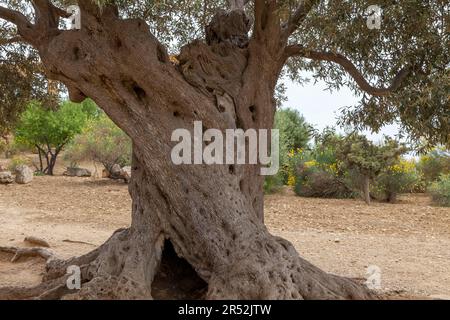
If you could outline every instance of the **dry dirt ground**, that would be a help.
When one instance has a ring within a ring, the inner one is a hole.
[[[283,193],[266,197],[266,222],[271,232],[290,240],[305,258],[328,272],[356,278],[365,278],[367,267],[374,265],[381,269],[382,291],[396,296],[450,299],[450,209],[431,206],[429,197],[423,195],[403,196],[397,205],[376,203],[369,207],[359,200],[336,200],[308,199],[296,197],[288,190]],[[22,240],[28,235],[45,239],[51,244],[51,248],[61,257],[77,256],[86,253],[102,243],[117,229],[128,226],[130,222],[130,198],[125,184],[109,180],[88,178],[38,177],[29,185],[0,185],[0,246],[26,246]],[[22,285],[31,286],[38,283],[45,264],[41,259],[26,259],[14,264],[9,262],[11,256],[0,253],[0,286],[11,285]]]

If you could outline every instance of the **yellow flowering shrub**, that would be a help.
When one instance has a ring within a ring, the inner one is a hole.
[[[415,173],[416,171],[416,166],[415,162],[402,159],[399,163],[389,167],[388,170],[392,172],[393,173]]]
[[[293,187],[295,186],[296,182],[296,177],[293,175],[289,175],[288,180],[288,186]]]
[[[420,182],[420,176],[417,171],[415,162],[411,160],[401,159],[401,160],[385,169],[376,179],[374,189],[375,196],[381,200],[386,200],[390,202],[395,202],[398,194],[401,193],[410,192],[414,191],[416,187]]]
[[[316,160],[312,160],[304,163],[305,168],[309,168],[307,169],[311,168],[316,167],[319,165],[317,161]]]

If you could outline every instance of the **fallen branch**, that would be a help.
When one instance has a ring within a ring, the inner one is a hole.
[[[4,252],[14,254],[13,258],[11,260],[12,263],[17,262],[20,258],[25,257],[40,257],[44,259],[48,262],[56,258],[54,254],[50,251],[46,249],[42,248],[29,248],[7,247],[0,247],[0,252]]]

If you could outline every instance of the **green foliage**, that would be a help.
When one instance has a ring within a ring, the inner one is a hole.
[[[79,162],[85,160],[91,160],[103,164],[106,169],[110,170],[115,163],[122,167],[131,164],[131,139],[105,115],[102,115],[97,118],[90,120],[86,128],[81,134],[77,136],[68,148],[65,154],[65,159],[71,162],[72,167],[76,167]]]
[[[405,153],[407,149],[396,141],[390,138],[386,137],[384,143],[379,145],[375,144],[367,139],[367,137],[360,135],[356,133],[352,133],[343,139],[333,139],[337,147],[337,151],[336,155],[339,161],[341,161],[347,169],[351,169],[355,170],[363,176],[368,177],[373,179],[380,174],[383,169],[396,163],[401,155]]]
[[[287,109],[279,110],[275,116],[275,123],[274,127],[280,131],[280,164],[282,179],[285,184],[289,184],[289,177],[293,175],[299,160],[297,156],[299,152],[304,150],[307,146],[311,138],[312,128],[305,120],[298,111],[289,108]]]
[[[280,147],[286,154],[292,150],[301,149],[306,147],[311,138],[312,128],[305,120],[297,110],[289,109],[290,108],[277,111],[275,118],[275,123],[274,127],[280,131]]]
[[[334,170],[330,169],[328,170],[315,161],[308,161],[298,168],[294,190],[297,195],[305,197],[332,198],[350,198],[354,197],[354,193],[346,184],[342,176],[339,176]]]
[[[315,143],[314,147],[311,152],[310,159],[315,161],[322,166],[328,166],[335,165],[337,170],[341,165],[341,164],[337,157],[337,151],[339,144],[344,138],[336,133],[334,128],[328,127],[324,129],[322,133],[315,133]]]
[[[354,133],[352,133],[342,139],[331,138],[331,142],[336,144],[336,155],[343,168],[350,173],[350,178],[357,178],[357,181],[353,180],[351,185],[358,186],[359,184],[359,189],[367,204],[370,204],[371,200],[370,184],[372,180],[378,177],[384,169],[393,165],[399,161],[401,155],[406,153],[407,149],[396,141],[386,136],[383,144],[376,144],[368,140],[367,137]]]
[[[347,183],[347,173],[342,169],[342,164],[337,158],[337,145],[335,142],[344,139],[336,134],[334,129],[330,128],[326,128],[323,132],[315,135],[315,143],[313,147],[310,151],[306,151],[302,153],[301,158],[296,168],[295,185],[295,191],[297,195],[308,197],[337,198],[350,198],[354,197],[354,193]]]
[[[348,86],[362,99],[357,106],[343,108],[341,123],[353,125],[358,130],[370,128],[377,131],[387,124],[398,123],[403,131],[416,141],[424,137],[433,145],[440,143],[450,145],[450,130],[448,92],[450,91],[450,72],[448,67],[450,62],[449,29],[448,13],[450,8],[449,2],[445,0],[421,1],[402,1],[380,0],[373,2],[362,0],[335,0],[333,1],[321,1],[295,33],[292,41],[321,52],[336,52],[352,61],[371,84],[380,87],[388,87],[399,71],[408,67],[410,75],[405,82],[395,93],[377,97],[367,94],[362,94],[360,89],[343,68],[337,68],[334,63],[297,58],[291,59],[288,63],[289,75],[294,79],[301,79],[299,70],[309,70],[314,73],[314,78],[324,80],[332,90]],[[377,5],[383,10],[381,28],[372,30],[367,27],[367,18],[366,9],[373,4]]]
[[[438,181],[434,182],[430,188],[429,191],[433,198],[434,202],[438,205],[449,207],[450,207],[450,174],[446,174],[441,176]]]
[[[39,171],[35,171],[34,174],[34,176],[40,177],[41,176],[45,176],[45,174],[43,172]]]
[[[385,200],[391,202],[395,202],[398,194],[409,192],[413,192],[417,187],[420,182],[420,175],[416,168],[416,164],[412,161],[408,161],[403,159],[397,163],[384,169],[381,173],[375,180],[374,187],[372,191],[373,195],[380,200]]]
[[[29,101],[36,100],[47,106],[55,107],[57,105],[58,95],[60,87],[58,83],[47,80],[39,58],[38,52],[25,43],[19,42],[0,45],[0,135],[14,131],[14,128],[22,113],[27,107]],[[2,8],[6,5],[11,9],[18,10],[30,19],[32,14],[30,1],[12,0],[2,1]],[[0,19],[0,43],[5,39],[13,38],[17,36],[17,28],[12,24]]]
[[[62,150],[77,134],[81,132],[87,121],[87,116],[80,105],[74,103],[68,102],[63,103],[57,110],[46,109],[38,102],[34,101],[29,104],[24,112],[21,116],[15,134],[15,141],[20,144],[32,147],[36,147],[39,153],[40,163],[40,171],[53,176],[53,170],[58,156]],[[42,161],[44,157],[46,164]]]
[[[404,131],[417,141],[424,136],[431,145],[443,144],[450,145],[448,102],[448,93],[450,89],[449,65],[450,61],[448,0],[418,1],[402,1],[380,0],[372,4],[366,0],[335,0],[331,1],[317,1],[305,19],[289,39],[289,43],[319,52],[336,53],[352,62],[371,85],[381,88],[389,86],[400,70],[408,71],[409,75],[395,93],[375,97],[364,93],[343,68],[335,63],[294,56],[289,59],[283,73],[296,81],[305,82],[301,74],[310,71],[314,80],[324,80],[332,90],[346,86],[350,87],[361,100],[357,106],[343,108],[341,123],[353,125],[358,129],[371,128],[376,131],[388,124],[398,122]],[[227,0],[145,0],[127,1],[95,0],[97,4],[103,6],[108,3],[117,5],[120,17],[141,18],[147,22],[152,33],[174,54],[180,52],[180,48],[195,39],[204,38],[206,25],[217,10],[227,8]],[[19,113],[22,103],[31,97],[37,98],[46,88],[38,62],[36,51],[25,45],[9,44],[0,47],[2,60],[0,67],[0,126],[10,127]],[[275,12],[279,16],[274,19],[284,24],[294,13],[301,1],[279,0]],[[367,28],[367,7],[376,3],[384,12],[380,30]],[[20,11],[31,20],[33,10],[29,1],[5,0],[2,5]],[[16,36],[16,27],[2,20],[0,24],[0,38],[7,39]],[[246,10],[251,20],[255,21],[254,2],[249,0]],[[54,0],[53,4],[62,7],[78,2],[74,0]],[[17,66],[24,72],[17,73]]]
[[[333,128],[327,128],[321,133],[316,135],[314,147],[309,151],[303,153],[296,172],[295,191],[299,196],[333,198],[351,198],[360,193],[365,195],[366,190],[364,183],[371,180],[376,180],[373,190],[381,198],[385,199],[390,198],[394,199],[398,193],[412,190],[418,184],[419,176],[414,163],[400,161],[400,156],[406,152],[406,148],[395,141],[386,137],[383,144],[374,144],[364,136],[354,133],[343,136],[338,135]]]
[[[0,46],[0,119],[0,135],[11,132],[19,119],[21,114],[26,108],[28,101],[33,99],[37,99],[48,105],[55,105],[55,97],[47,93],[47,82],[38,67],[39,61],[37,54],[32,51],[27,51],[23,55],[13,50],[8,50],[4,47]],[[0,29],[0,40],[2,38]],[[17,46],[21,48],[26,46]]]
[[[441,175],[450,173],[450,153],[442,148],[436,148],[429,153],[425,155],[421,156],[420,160],[418,164],[418,168],[423,175],[425,183],[428,185],[438,180]]]
[[[87,117],[80,105],[69,102],[64,102],[56,111],[49,109],[45,109],[39,102],[31,102],[25,111],[21,116],[16,131],[15,138],[17,142],[31,146],[38,146],[44,149],[60,149],[74,138],[76,134],[81,132],[86,123]]]
[[[279,172],[277,175],[271,176],[267,176],[264,181],[264,193],[267,194],[272,194],[277,192],[281,190],[281,189],[284,185],[283,177]]]
[[[93,119],[97,119],[104,114],[102,110],[98,107],[94,101],[90,99],[85,99],[81,104],[81,108],[84,114],[85,113],[86,115],[88,120]]]

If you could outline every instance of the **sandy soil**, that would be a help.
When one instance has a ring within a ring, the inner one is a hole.
[[[395,205],[376,203],[370,207],[357,200],[331,200],[298,198],[286,190],[283,194],[266,196],[266,221],[270,231],[291,241],[303,256],[326,271],[356,278],[365,278],[367,266],[376,265],[382,270],[382,290],[391,294],[417,297],[450,298],[450,209],[432,207],[429,198],[422,195],[400,197],[400,203]],[[29,186],[18,185],[0,186],[0,246],[25,246],[23,240],[27,235],[45,238],[60,257],[70,257],[88,252],[106,240],[114,230],[128,226],[130,222],[130,208],[131,204],[126,185],[119,181],[57,177],[37,177]],[[30,286],[39,283],[45,263],[38,259],[23,260],[15,264],[9,262],[10,256],[0,253],[0,285],[23,285]],[[67,240],[84,242],[80,243],[67,242]]]

